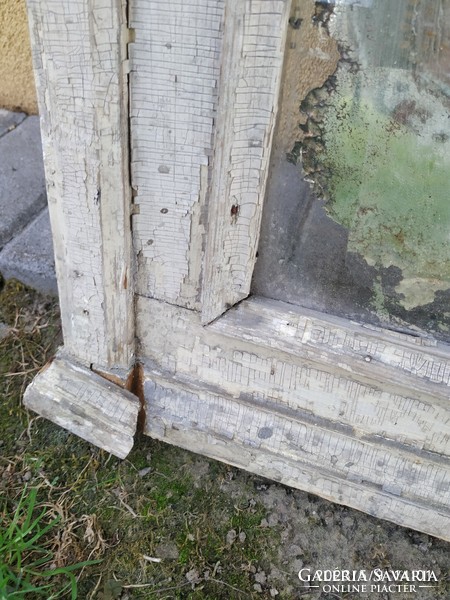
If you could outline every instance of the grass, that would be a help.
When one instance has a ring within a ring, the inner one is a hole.
[[[70,590],[71,599],[75,600],[78,596],[76,579],[73,572],[98,561],[88,561],[58,568],[53,565],[55,554],[48,546],[47,538],[49,534],[59,521],[58,517],[48,519],[48,511],[45,507],[36,513],[36,504],[37,488],[28,490],[26,485],[11,518],[6,501],[2,506],[0,525],[0,555],[2,559],[0,566],[0,600],[9,600],[15,598],[22,598],[31,594],[53,600],[60,598]],[[60,591],[55,593],[51,592],[50,588],[55,588],[51,582],[55,577],[58,581],[57,585]]]
[[[8,282],[0,292],[0,320],[8,324],[10,333],[0,343],[0,490],[2,523],[0,527],[0,576],[14,579],[20,571],[24,584],[44,588],[44,597],[36,589],[21,596],[27,600],[51,599],[106,600],[230,600],[259,599],[296,600],[305,597],[296,574],[301,567],[367,569],[388,565],[394,568],[435,569],[439,574],[439,587],[419,600],[434,600],[450,597],[448,544],[393,525],[251,475],[231,467],[145,437],[138,438],[127,460],[121,461],[24,409],[20,401],[26,385],[55,351],[61,339],[57,304],[14,282]],[[17,540],[18,546],[5,550],[5,541]],[[325,600],[328,595],[307,595],[311,598]]]

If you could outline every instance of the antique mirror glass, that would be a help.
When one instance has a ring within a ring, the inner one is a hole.
[[[449,340],[450,307],[450,0],[341,0],[322,2],[294,0],[289,26],[280,111],[272,157],[259,252],[253,283],[254,293],[349,318],[407,331],[425,330],[444,340]]]

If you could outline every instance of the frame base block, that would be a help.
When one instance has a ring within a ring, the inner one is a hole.
[[[66,356],[59,355],[45,368],[36,377],[28,387],[24,395],[24,403],[26,407],[93,444],[122,459],[127,456],[133,445],[133,437],[136,431],[140,402],[135,395],[80,365]]]

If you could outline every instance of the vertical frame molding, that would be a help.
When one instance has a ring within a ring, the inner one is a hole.
[[[28,13],[40,113],[49,206],[53,234],[65,349],[72,356],[85,365],[106,370],[114,368],[129,369],[134,359],[133,273],[131,248],[128,137],[127,29],[125,0],[28,0]]]
[[[290,0],[228,0],[226,4],[219,99],[208,208],[208,225],[202,289],[202,322],[207,323],[219,317],[228,307],[248,296],[256,255],[273,134],[276,118],[290,5]]]
[[[169,3],[158,0],[130,0],[130,24],[135,33],[135,40],[130,46],[131,73],[130,122],[132,157],[132,183],[138,212],[133,215],[133,233],[137,264],[136,292],[140,295],[199,310],[206,198],[217,104],[217,90],[220,68],[224,10],[224,0],[173,0]]]

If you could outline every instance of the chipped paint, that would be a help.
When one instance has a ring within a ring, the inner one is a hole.
[[[308,119],[308,115],[300,109],[301,104],[312,90],[322,87],[330,76],[335,72],[340,57],[337,42],[331,38],[325,25],[326,16],[331,12],[312,0],[293,0],[290,14],[285,57],[280,109],[278,120],[278,132],[275,142],[275,146],[287,153],[291,152],[293,146],[304,140],[305,136],[303,129]]]

